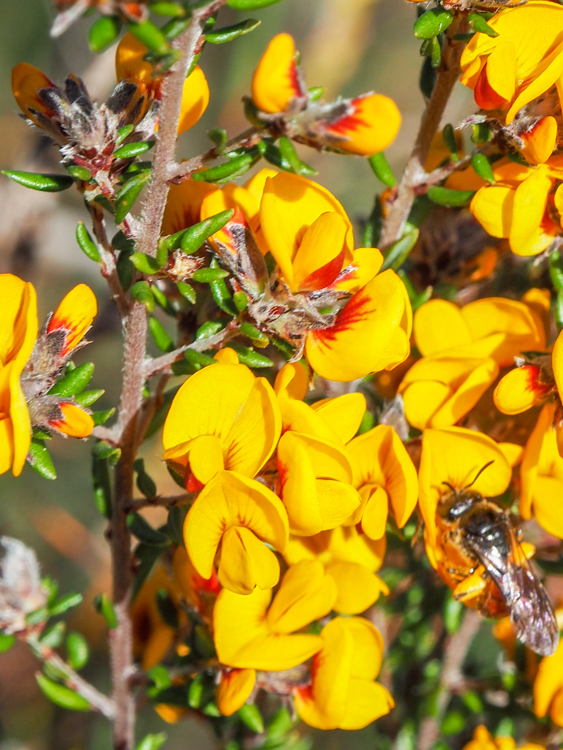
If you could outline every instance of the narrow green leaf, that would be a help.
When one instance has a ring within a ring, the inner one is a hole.
[[[279,148],[282,158],[286,160],[294,173],[303,176],[313,176],[318,174],[318,171],[303,162],[298,156],[294,146],[291,140],[285,136],[281,136],[279,140]]]
[[[259,26],[261,21],[254,19],[246,19],[233,25],[209,32],[205,33],[205,41],[206,41],[212,44],[221,44],[232,41],[238,37],[249,33]]]
[[[3,653],[7,651],[15,644],[17,640],[15,636],[6,634],[4,633],[0,633],[0,653]]]
[[[82,594],[78,593],[70,593],[58,599],[49,609],[50,615],[54,616],[62,614],[69,609],[80,605],[83,599]]]
[[[449,123],[444,126],[442,131],[442,135],[444,142],[446,146],[450,152],[451,156],[453,162],[458,162],[459,160],[458,146],[453,126]]]
[[[69,688],[65,686],[55,682],[44,675],[37,673],[36,678],[39,686],[44,695],[53,703],[58,706],[67,710],[84,711],[90,711],[91,707],[89,703],[85,698]]]
[[[473,29],[477,32],[482,33],[490,37],[495,37],[499,36],[499,32],[495,31],[487,22],[485,18],[479,13],[473,12],[468,15],[468,19],[469,23]]]
[[[199,340],[207,338],[214,335],[220,331],[224,328],[224,322],[217,320],[209,320],[202,324],[196,333],[196,339]]]
[[[212,357],[203,353],[197,352],[189,348],[185,353],[185,358],[189,364],[193,366],[197,370],[207,366],[218,364],[216,360]]]
[[[192,179],[198,181],[205,181],[215,183],[220,183],[234,179],[244,174],[255,164],[259,157],[259,154],[245,153],[241,155],[214,167],[196,172],[191,175]]]
[[[208,131],[208,136],[210,139],[216,146],[219,154],[222,155],[226,146],[228,139],[228,135],[226,130],[222,128],[215,128]]]
[[[131,293],[132,297],[145,306],[148,312],[153,312],[155,307],[155,299],[150,284],[145,281],[138,281],[132,286]]]
[[[66,648],[68,656],[68,661],[71,667],[76,670],[80,670],[87,664],[89,657],[89,649],[88,644],[84,637],[79,632],[71,631],[68,635],[66,641]]]
[[[188,690],[188,705],[192,708],[197,710],[200,706],[204,690],[203,679],[203,675],[199,672],[195,677],[190,684]]]
[[[479,123],[471,125],[471,141],[479,145],[487,142],[491,140],[493,136],[493,132],[487,123]]]
[[[229,272],[220,268],[209,268],[199,268],[193,273],[192,277],[195,282],[204,283],[208,283],[222,279],[223,279],[229,276]]]
[[[475,191],[465,191],[455,190],[439,186],[431,186],[426,193],[430,200],[439,205],[450,207],[458,207],[467,206],[475,194]]]
[[[49,395],[59,395],[66,398],[81,393],[86,387],[90,381],[93,375],[95,367],[94,363],[85,363],[72,370],[57,382],[53,386],[49,391]]]
[[[116,40],[120,33],[122,24],[118,16],[112,16],[102,15],[94,21],[89,30],[88,37],[89,46],[92,52],[96,53],[100,53],[109,46]]]
[[[83,222],[79,221],[76,230],[76,239],[79,246],[86,256],[95,262],[99,262],[101,258],[98,248],[87,230]]]
[[[427,11],[418,18],[414,25],[414,34],[417,39],[430,39],[445,31],[451,24],[453,20],[453,14],[443,8],[439,7]]]
[[[145,736],[137,746],[135,750],[158,750],[165,742],[168,736],[164,733],[160,733],[158,734],[150,734]]]
[[[173,351],[174,345],[172,340],[158,319],[151,316],[148,323],[150,333],[156,345],[161,351],[166,352]]]
[[[142,23],[129,22],[128,27],[130,32],[152,52],[159,56],[166,55],[170,50],[168,42],[162,31],[153,23],[149,20]]]
[[[115,205],[115,221],[118,225],[122,222],[130,211],[143,188],[150,178],[150,173],[141,173],[135,175],[127,180],[116,196]]]
[[[104,395],[105,391],[104,389],[96,389],[92,390],[83,392],[74,396],[74,401],[81,406],[88,408],[95,403]]]
[[[390,268],[397,271],[404,262],[416,244],[419,236],[419,230],[415,229],[407,232],[386,251],[383,264],[381,270],[386,270]]]
[[[260,711],[256,705],[245,703],[237,712],[238,716],[247,727],[256,734],[262,734],[264,731],[264,722]]]
[[[101,514],[107,519],[111,518],[112,508],[112,498],[109,465],[109,461],[92,456],[92,475],[94,494],[97,507]]]
[[[66,623],[60,621],[45,629],[40,637],[40,642],[43,644],[55,649],[59,647],[63,640],[66,627]]]
[[[382,151],[369,157],[369,162],[372,169],[377,178],[385,185],[389,187],[394,187],[396,184],[396,179],[389,165],[385,155]]]
[[[89,181],[92,177],[90,171],[84,167],[76,164],[64,164],[65,168],[68,173],[73,179],[84,182],[85,181]]]
[[[47,174],[40,174],[22,171],[6,170],[1,170],[1,174],[7,177],[13,181],[25,187],[45,192],[59,192],[70,188],[74,183],[73,178],[67,175]]]
[[[33,469],[45,479],[54,480],[57,476],[55,468],[48,450],[42,441],[32,438],[28,453],[28,460]]]
[[[471,163],[472,166],[477,175],[489,183],[494,184],[496,182],[491,164],[486,156],[482,153],[477,153],[472,156]]]
[[[92,449],[92,453],[96,458],[109,460],[112,464],[116,464],[119,460],[121,456],[121,448],[112,445],[106,441],[100,440],[95,443]]]
[[[432,64],[431,57],[425,57],[422,66],[419,81],[419,86],[424,98],[429,99],[432,93],[436,80],[436,71]]]
[[[186,11],[185,7],[175,2],[169,2],[165,0],[157,0],[157,2],[153,2],[149,4],[149,10],[153,13],[168,17],[182,17],[186,15]]]
[[[122,145],[114,151],[113,156],[116,158],[121,158],[125,159],[137,157],[151,149],[154,145],[154,141],[149,141],[145,142],[136,142]]]
[[[236,309],[240,312],[244,312],[248,307],[248,298],[247,294],[243,291],[239,291],[234,293],[232,298]]]
[[[237,353],[240,363],[252,368],[265,368],[274,366],[274,362],[264,355],[240,344],[231,343],[226,346],[233,349]]]
[[[112,603],[104,592],[96,596],[93,601],[94,607],[99,614],[103,616],[109,629],[113,630],[117,628],[118,622],[114,607]]]
[[[104,424],[111,416],[113,416],[116,410],[114,406],[111,408],[106,410],[94,412],[91,415],[93,419],[95,426]]]
[[[231,219],[234,213],[234,209],[228,209],[210,217],[198,223],[187,229],[182,238],[181,245],[183,252],[190,254],[195,253],[203,244],[206,240],[225,226]],[[197,269],[201,271],[206,269]]]
[[[146,471],[143,458],[135,459],[134,468],[137,473],[136,485],[139,490],[145,497],[154,498],[157,493],[157,488],[155,482]]]
[[[308,89],[308,97],[311,102],[315,102],[319,100],[324,94],[327,87],[319,86],[317,87],[312,87]]]
[[[192,304],[195,304],[197,298],[195,290],[188,284],[184,282],[177,282],[177,286],[178,290],[182,296]]]
[[[129,124],[118,129],[117,134],[117,138],[116,136],[115,143],[116,147],[120,145],[133,131],[135,128],[134,124]]]
[[[140,541],[147,545],[152,546],[164,547],[169,546],[170,541],[166,535],[156,530],[138,513],[130,513],[127,517],[127,525],[132,534]]]

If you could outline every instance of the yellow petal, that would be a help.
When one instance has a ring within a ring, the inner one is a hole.
[[[547,395],[547,391],[539,382],[540,367],[532,365],[526,365],[514,369],[505,375],[500,381],[495,389],[493,396],[495,405],[500,411],[506,414],[519,414],[531,408]]]
[[[256,106],[264,112],[273,113],[285,111],[293,98],[301,96],[302,92],[295,60],[296,49],[293,39],[289,34],[282,33],[272,39],[261,58],[252,78],[252,97]]]
[[[424,380],[401,384],[401,394],[403,399],[406,418],[412,426],[422,431],[431,425],[432,418],[437,411],[447,402],[451,395],[451,390],[448,385],[435,381]]]
[[[354,511],[360,505],[360,498],[357,491],[350,484],[329,479],[316,479],[316,493],[321,519],[321,530],[327,530],[335,528],[344,522]]]
[[[345,715],[340,725],[340,729],[351,730],[362,729],[377,719],[389,713],[395,704],[394,700],[388,690],[378,683],[351,678],[348,688]]]
[[[558,129],[557,120],[552,116],[547,116],[538,121],[531,129],[523,134],[522,138],[525,145],[521,152],[525,159],[532,164],[540,164],[546,162],[553,152],[556,144]]]
[[[519,185],[514,196],[513,213],[509,236],[510,248],[519,254],[524,254],[523,251],[540,227],[546,210],[548,196],[553,184],[547,165],[540,165],[530,176]]]
[[[307,393],[309,380],[307,370],[300,361],[296,363],[289,363],[283,366],[276,376],[274,388],[277,395],[289,397],[299,400],[303,399]]]
[[[162,226],[162,235],[164,236],[176,233],[199,222],[204,200],[209,193],[220,193],[218,187],[205,182],[188,179],[177,185],[170,185]]]
[[[510,234],[514,213],[515,190],[511,187],[499,185],[491,186],[487,185],[479,189],[473,198],[470,205],[470,211],[490,236],[501,238],[508,238]]]
[[[563,639],[559,644],[554,654],[541,660],[536,678],[534,684],[534,712],[538,718],[545,717],[555,696],[563,690]]]
[[[38,111],[48,116],[50,111],[47,105],[38,97],[38,91],[44,88],[54,88],[54,84],[36,67],[27,63],[20,63],[12,69],[12,90],[17,103],[24,114],[37,124],[39,123],[30,110],[31,109]]]
[[[248,528],[240,526],[236,526],[227,529],[222,538],[221,558],[218,571],[218,577],[221,585],[230,590],[240,594],[250,594],[256,586],[261,589],[270,589],[278,583],[280,570],[276,556]]]
[[[291,633],[301,629],[310,623],[328,614],[332,609],[337,596],[337,589],[334,580],[325,574],[323,566],[317,561],[303,560],[289,568],[283,578],[281,586],[268,611],[267,622],[271,631],[278,633]]]
[[[336,317],[335,324],[329,329],[308,331],[306,342],[306,354],[309,364],[321,377],[342,382],[353,380],[374,372],[399,364],[406,359],[410,351],[410,303],[406,297],[403,283],[395,273],[389,269],[373,279],[350,299],[344,308]]]
[[[219,438],[214,435],[200,435],[189,442],[189,450],[188,457],[190,469],[198,481],[202,484],[206,484],[220,471],[225,468],[224,463],[222,449],[222,444]],[[175,458],[172,454],[166,457]]]
[[[354,392],[315,402],[312,407],[334,433],[345,443],[349,442],[356,434],[359,428],[366,409],[366,401],[364,395],[358,392]]]
[[[310,536],[322,530],[323,522],[319,506],[315,473],[307,452],[306,445],[291,432],[286,432],[279,441],[278,450],[278,467],[281,483],[281,496],[288,515],[289,525],[292,533]]]
[[[321,214],[307,229],[300,244],[293,261],[292,276],[286,279],[292,291],[303,290],[315,290],[329,287],[335,280],[342,269],[344,260],[344,242],[348,227],[343,217],[333,211]]]
[[[13,455],[12,472],[15,477],[19,476],[23,469],[31,442],[31,422],[27,405],[19,380],[19,375],[14,362],[9,367],[9,391],[10,395],[9,410],[12,430],[13,450]]]
[[[209,100],[209,87],[205,75],[200,67],[197,64],[184,83],[181,104],[180,116],[178,126],[178,134],[181,134],[193,126],[201,118],[207,107]]]
[[[544,473],[550,474],[553,464],[557,465],[556,456],[558,455],[557,446],[553,425],[556,407],[554,403],[547,403],[543,408],[536,424],[529,437],[525,448],[521,466],[521,492],[519,502],[519,512],[523,519],[527,520],[531,517],[532,503],[535,496],[537,480],[541,468]]]
[[[511,41],[500,42],[496,45],[487,59],[486,70],[487,82],[500,97],[505,100],[511,100],[514,95],[516,87],[516,51],[514,45]]]
[[[539,525],[549,533],[558,538],[563,539],[563,505],[562,501],[563,485],[563,481],[560,477],[550,476],[538,476],[535,484],[534,493],[533,509],[534,515]]]
[[[223,716],[230,716],[245,704],[253,691],[256,679],[256,672],[252,669],[241,669],[243,670],[222,671],[221,680],[217,696],[217,704],[220,711]]]
[[[433,355],[453,347],[472,343],[473,338],[468,326],[457,306],[448,301],[436,299],[428,302],[419,307],[414,316],[413,330],[417,347],[424,356]]]
[[[383,581],[376,575],[363,566],[357,563],[337,561],[329,564],[326,568],[326,573],[334,579],[338,590],[338,595],[334,607],[335,611],[343,615],[358,614],[364,612],[376,602],[381,593],[388,594],[389,590]]]
[[[221,471],[206,486],[199,495],[190,509],[184,523],[184,541],[189,556],[195,568],[203,578],[209,579],[213,571],[213,562],[216,551],[224,531],[232,527],[245,527],[251,530],[256,536],[283,553],[288,534],[287,515],[282,503],[276,495],[260,483],[233,472]]]
[[[563,333],[560,332],[558,335],[553,347],[552,354],[552,361],[553,373],[559,394],[563,394]]]
[[[0,296],[3,301],[3,310],[0,319],[0,363],[5,365],[9,362],[17,362],[16,367],[19,376],[28,360],[34,345],[38,330],[36,293],[34,287],[11,274],[0,274]]]
[[[116,74],[118,82],[128,79],[150,83],[152,82],[153,67],[151,63],[143,60],[149,49],[131,33],[129,31],[121,40],[116,50]]]
[[[524,450],[523,446],[517,444],[506,442],[502,442],[497,445],[502,451],[510,466],[515,467],[521,462]]]
[[[361,520],[362,530],[369,538],[374,540],[381,539],[385,534],[389,505],[387,492],[381,487],[376,487],[374,491],[370,493],[369,498],[366,503],[363,511]]]
[[[78,406],[68,403],[61,403],[59,406],[63,416],[62,420],[50,420],[49,424],[61,432],[71,437],[82,438],[88,437],[91,433],[95,425],[93,418]]]
[[[359,248],[353,251],[353,257],[351,262],[347,269],[343,269],[340,279],[335,286],[338,289],[347,290],[354,294],[369,282],[380,270],[383,263],[383,254],[376,248]]]
[[[50,320],[47,329],[47,333],[60,330],[66,333],[64,345],[60,355],[63,356],[70,352],[82,339],[90,327],[97,312],[97,301],[91,289],[86,284],[79,284],[70,291],[63,299]]]
[[[328,125],[326,130],[346,140],[338,140],[335,145],[339,149],[360,155],[367,156],[383,151],[395,140],[401,124],[401,115],[394,101],[388,97],[378,94],[370,94],[351,100],[344,116]]]

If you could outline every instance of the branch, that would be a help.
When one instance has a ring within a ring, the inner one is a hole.
[[[90,204],[89,208],[91,212],[93,229],[99,248],[101,259],[101,271],[108,284],[112,298],[115,302],[117,306],[122,319],[126,316],[128,309],[128,302],[122,287],[118,276],[114,253],[108,238],[105,226],[104,218],[102,210]]]
[[[191,64],[201,45],[202,32],[206,19],[215,12],[224,4],[225,0],[214,0],[207,5],[194,11],[190,25],[172,44],[172,48],[180,52],[179,58],[163,81],[161,102],[159,110],[159,128],[152,166],[152,174],[140,221],[140,232],[137,236],[136,250],[155,257],[165,207],[169,189],[169,180],[174,173],[177,133],[184,83]]]
[[[439,738],[440,726],[445,711],[453,693],[462,680],[462,666],[471,643],[482,622],[480,615],[474,610],[467,609],[461,627],[448,641],[445,648],[445,654],[439,686],[439,692],[433,716],[426,716],[422,722],[418,735],[417,750],[429,750]]]
[[[460,59],[464,46],[464,42],[455,42],[453,38],[457,34],[464,31],[467,23],[464,15],[458,14],[446,32],[441,68],[438,73],[432,93],[421,120],[416,141],[399,186],[396,198],[390,206],[383,227],[380,245],[384,249],[390,246],[401,237],[413,203],[416,196],[416,187],[425,183],[426,175],[424,166],[430,151],[433,138],[440,124],[447,103],[460,74]]]
[[[92,707],[109,719],[113,720],[115,716],[115,707],[114,703],[110,698],[99,691],[79,675],[49,646],[43,643],[34,637],[28,637],[27,642],[30,646],[38,658],[52,666],[56,671],[64,676],[66,685],[87,700]]]
[[[177,496],[165,497],[158,496],[151,498],[141,498],[132,500],[127,507],[127,513],[136,512],[147,507],[160,507],[171,508],[180,504],[184,504],[191,501],[194,496],[193,494],[185,493]]]
[[[191,159],[183,161],[172,170],[170,180],[175,183],[178,183],[189,177],[193,173],[210,161],[219,158],[224,153],[242,147],[250,147],[256,144],[260,140],[266,129],[258,129],[252,126],[237,136],[229,140],[225,146],[221,151],[216,147],[212,148],[200,155]]]
[[[145,378],[151,377],[171,367],[172,364],[182,359],[186,351],[190,350],[198,352],[202,352],[212,348],[217,347],[236,337],[239,333],[238,328],[229,328],[228,326],[216,334],[208,337],[196,340],[188,345],[184,345],[168,353],[156,358],[146,358],[144,365],[144,374]]]

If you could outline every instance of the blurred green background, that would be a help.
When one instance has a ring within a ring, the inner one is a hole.
[[[194,156],[210,146],[205,132],[216,125],[227,129],[231,137],[246,128],[240,98],[249,92],[252,71],[270,38],[281,30],[291,33],[296,39],[308,85],[327,85],[327,98],[375,90],[395,99],[404,118],[399,136],[387,154],[396,171],[402,167],[412,146],[424,102],[417,86],[420,67],[419,44],[411,34],[416,9],[403,0],[286,0],[253,14],[263,21],[258,30],[227,45],[206,46],[200,63],[210,82],[211,100],[205,116],[179,143],[178,157]],[[94,594],[110,590],[103,522],[94,505],[91,491],[89,445],[80,441],[55,438],[51,447],[58,474],[57,481],[47,482],[27,467],[18,481],[7,475],[0,477],[0,534],[18,537],[37,550],[44,573],[60,581],[62,591],[86,591],[85,601],[69,624],[87,636],[94,654],[84,675],[102,688],[108,688],[104,624],[91,605]],[[106,389],[100,408],[115,405],[120,380],[121,352],[119,325],[95,266],[81,254],[74,240],[76,222],[87,217],[77,195],[34,194],[3,179],[0,183],[0,272],[13,272],[34,283],[38,292],[41,320],[79,280],[89,283],[97,294],[100,311],[90,338],[95,342],[75,359],[97,363],[92,387]],[[60,39],[51,40],[48,29],[54,14],[48,0],[0,0],[0,166],[7,168],[56,170],[57,151],[38,137],[18,116],[10,87],[10,70],[21,60],[40,66],[52,80],[59,81],[70,71],[81,75],[95,96],[102,100],[114,86],[113,49],[94,59],[85,42],[90,19],[81,20]],[[90,715],[59,712],[42,697],[33,678],[38,665],[25,647],[16,647],[0,657],[0,750],[59,750],[109,747],[109,733],[104,721]],[[317,179],[340,199],[359,230],[361,220],[369,214],[378,184],[365,159],[321,154],[302,148],[302,157],[320,171]],[[192,719],[170,728],[169,750],[216,747],[209,726]],[[374,747],[373,728],[358,732],[315,733],[315,749]],[[158,435],[144,450],[148,470],[158,480],[160,492],[176,493],[161,462]],[[469,98],[461,87],[450,103],[447,118],[458,122]],[[163,730],[163,723],[149,710],[145,710],[139,733]],[[226,25],[241,17],[228,9],[221,12],[218,26]],[[157,508],[150,519],[158,524]]]

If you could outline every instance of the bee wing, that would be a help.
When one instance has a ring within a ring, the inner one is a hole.
[[[532,650],[543,656],[550,656],[555,652],[559,639],[557,623],[551,603],[543,585],[533,570],[513,532],[510,527],[511,553],[508,559],[499,560],[498,550],[486,550],[476,545],[472,548],[497,586],[510,612],[511,623],[517,638]]]

